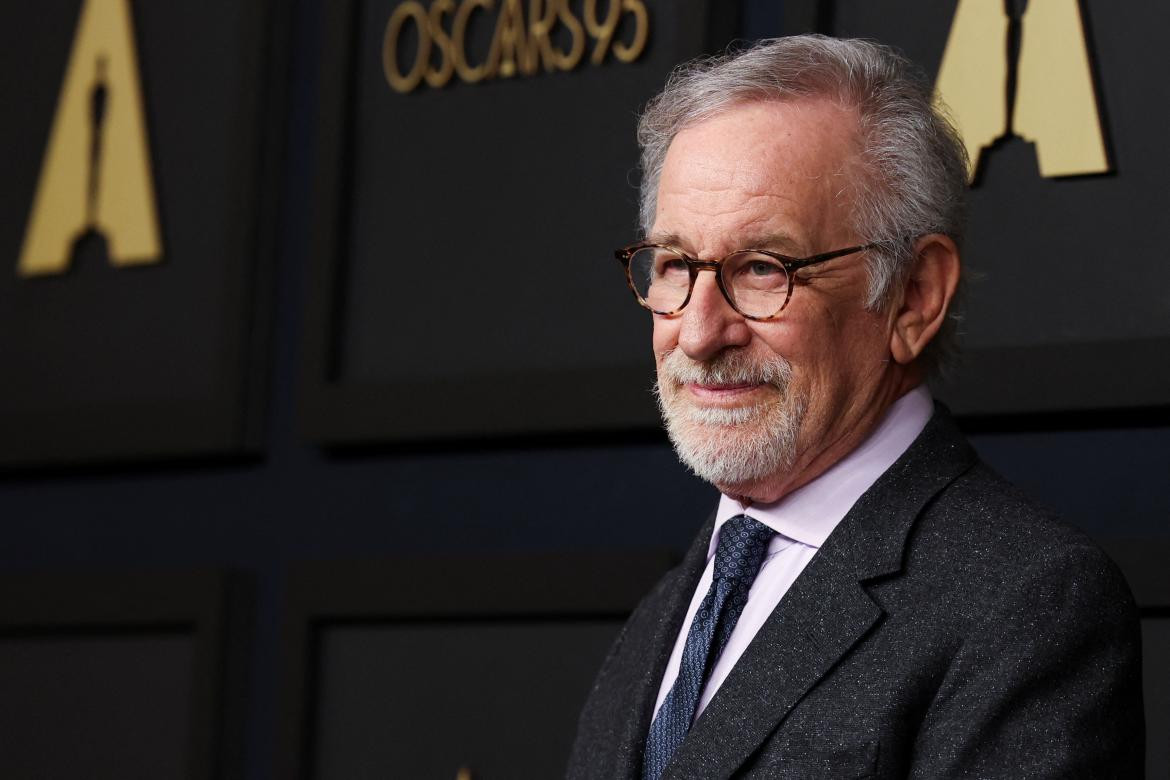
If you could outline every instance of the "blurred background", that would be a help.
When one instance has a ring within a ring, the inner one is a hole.
[[[148,4],[117,0],[50,0],[8,9],[0,33],[3,170],[0,187],[0,463],[0,778],[546,778],[562,773],[577,714],[593,674],[630,608],[692,540],[718,495],[679,466],[656,422],[647,318],[630,296],[611,250],[638,239],[636,113],[679,61],[767,37],[809,31],[874,38],[898,46],[936,80],[975,155],[963,364],[936,394],[952,406],[982,457],[1035,498],[1099,540],[1124,569],[1143,611],[1150,777],[1170,777],[1170,277],[1161,227],[1168,212],[1164,31],[1170,9],[1075,1],[905,0],[480,0],[319,0]]]

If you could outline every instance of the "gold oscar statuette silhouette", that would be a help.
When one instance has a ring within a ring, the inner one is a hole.
[[[163,257],[152,172],[151,157],[129,0],[84,0],[50,132],[16,272],[23,277],[64,273],[71,265],[75,245],[81,238],[96,234],[104,239],[110,263],[117,267],[157,263]]]
[[[1040,174],[1047,177],[1103,173],[1109,171],[1084,28],[1077,0],[1026,0],[1026,9],[1013,19],[1014,0],[959,0],[936,82],[936,92],[950,110],[970,156],[972,180],[977,170],[982,152],[1000,139],[1017,136],[1035,145]],[[1013,23],[1018,31],[1018,47],[1013,46]]]

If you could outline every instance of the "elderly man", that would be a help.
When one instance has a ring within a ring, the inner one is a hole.
[[[951,349],[950,311],[959,281],[966,161],[960,141],[933,106],[929,87],[898,54],[873,43],[808,36],[764,42],[745,52],[682,68],[646,110],[641,123],[644,241],[618,252],[637,300],[652,313],[658,396],[669,435],[682,461],[723,493],[718,506],[682,563],[640,604],[609,653],[584,710],[568,772],[570,778],[879,777],[1141,777],[1144,745],[1136,611],[1126,585],[1111,562],[1085,537],[1046,515],[983,465],[923,384]]]

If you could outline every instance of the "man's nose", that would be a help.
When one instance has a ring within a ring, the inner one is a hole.
[[[681,322],[678,344],[687,356],[694,360],[708,360],[726,348],[744,346],[750,341],[751,332],[746,319],[733,309],[718,287],[715,272],[699,271],[689,302],[681,313]]]

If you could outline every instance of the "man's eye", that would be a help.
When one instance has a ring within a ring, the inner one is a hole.
[[[742,253],[729,259],[723,271],[725,284],[739,297],[751,293],[765,292],[770,293],[781,291],[787,286],[788,276],[782,264],[772,258],[754,253]]]
[[[749,264],[747,269],[749,274],[754,276],[763,277],[783,272],[781,268],[775,264],[763,261],[754,261]]]
[[[658,274],[662,276],[671,276],[680,274],[687,275],[687,267],[685,262],[680,258],[664,258],[657,263],[658,270]]]

